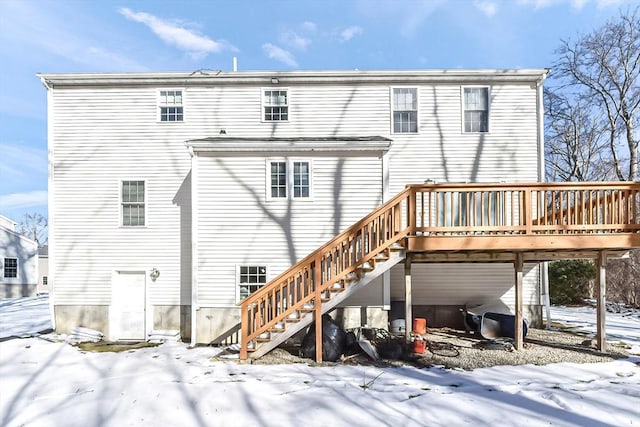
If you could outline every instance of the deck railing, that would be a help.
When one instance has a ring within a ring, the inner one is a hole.
[[[415,227],[411,229],[418,235],[506,235],[565,234],[640,231],[640,183],[625,183],[556,183],[514,184],[470,184],[412,185],[408,187],[414,193],[416,216]]]
[[[343,286],[357,274],[359,268],[407,237],[452,236],[467,236],[482,237],[620,233],[640,233],[640,183],[618,183],[434,184],[410,185],[392,199],[287,270],[241,302],[242,341],[240,358],[245,359],[250,346],[256,346],[261,337],[284,326],[286,320],[304,311],[318,310],[324,294],[333,286]]]

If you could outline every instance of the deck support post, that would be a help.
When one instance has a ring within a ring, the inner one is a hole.
[[[315,332],[316,362],[321,363],[323,359],[323,336],[322,313],[322,308],[321,287],[322,283],[321,262],[320,258],[316,258],[314,272],[314,289],[315,293],[314,302]]]
[[[601,351],[606,351],[606,332],[605,328],[606,318],[606,280],[607,258],[607,251],[599,251],[596,261],[597,270],[596,279],[597,303],[597,332],[596,336],[597,344],[597,348]]]
[[[523,350],[523,268],[524,262],[522,253],[518,252],[514,261],[515,273],[515,325],[514,329],[515,333],[514,342],[514,346],[516,350]]]
[[[411,338],[412,324],[412,287],[411,266],[412,262],[411,255],[407,254],[405,259],[404,266],[404,272],[405,300],[405,338],[406,342],[409,342]]]

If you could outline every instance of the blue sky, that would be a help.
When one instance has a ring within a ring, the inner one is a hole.
[[[52,1],[0,0],[0,195],[0,213],[18,221],[27,213],[39,212],[47,216],[47,146],[46,91],[34,74],[41,72],[190,71],[201,69],[231,70],[233,56],[238,57],[239,70],[395,69],[552,67],[555,50],[561,39],[572,39],[601,25],[624,9],[640,4],[638,0],[341,0],[172,1],[154,0],[121,1],[59,0]]]

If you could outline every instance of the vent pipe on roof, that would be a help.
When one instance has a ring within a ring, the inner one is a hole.
[[[238,61],[236,56],[234,56],[233,59],[233,72],[237,72],[238,70]]]

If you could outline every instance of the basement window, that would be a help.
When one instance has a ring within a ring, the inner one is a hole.
[[[261,265],[254,265],[252,266],[242,265],[237,267],[238,298],[238,300],[243,300],[251,294],[259,289],[267,283],[267,266]]]
[[[3,273],[5,278],[17,278],[18,276],[18,262],[17,258],[4,258],[4,264]]]

